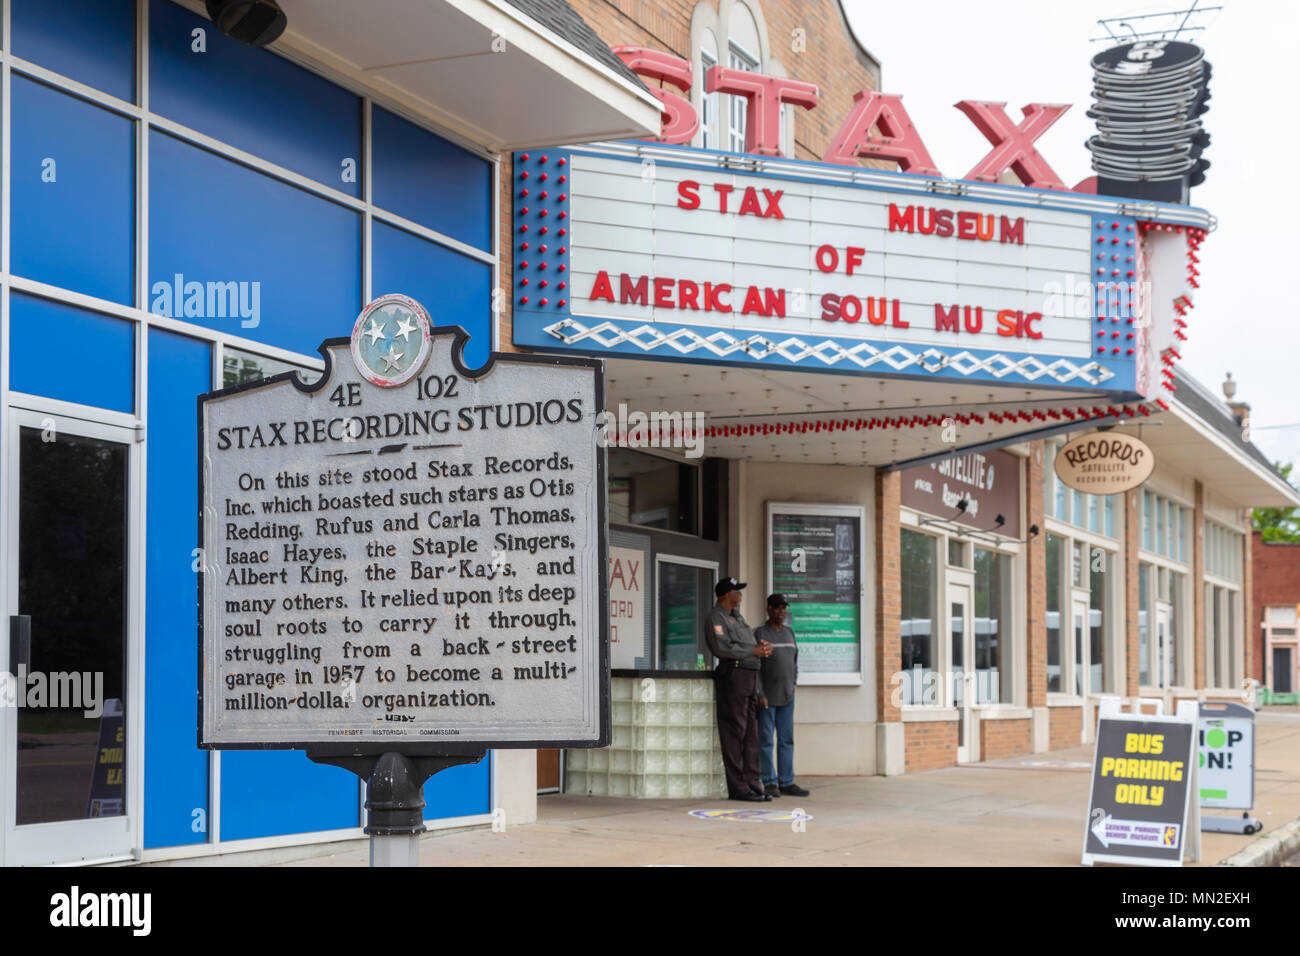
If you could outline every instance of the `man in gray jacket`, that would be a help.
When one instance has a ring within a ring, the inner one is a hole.
[[[798,669],[798,650],[794,633],[785,623],[788,604],[782,593],[773,593],[767,599],[767,622],[755,630],[755,638],[768,644],[772,651],[761,661],[760,744],[762,782],[767,795],[777,797],[783,794],[802,797],[810,793],[794,782],[793,758],[794,698]],[[777,754],[779,770],[773,760],[773,735],[777,737]]]
[[[720,580],[714,589],[717,601],[707,616],[705,627],[706,643],[718,661],[714,673],[718,731],[730,799],[757,802],[773,799],[763,791],[760,778],[758,746],[758,702],[762,694],[759,681],[761,660],[771,653],[770,645],[756,641],[753,633],[738,609],[745,584],[731,576]]]

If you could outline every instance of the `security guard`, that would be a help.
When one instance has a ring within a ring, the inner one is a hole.
[[[719,581],[715,588],[716,603],[707,617],[705,638],[710,650],[719,661],[714,671],[718,729],[729,795],[730,799],[759,802],[773,799],[764,792],[760,776],[758,738],[758,703],[761,696],[760,677],[761,659],[771,655],[772,645],[766,642],[757,642],[748,624],[738,610],[745,584],[731,576]]]

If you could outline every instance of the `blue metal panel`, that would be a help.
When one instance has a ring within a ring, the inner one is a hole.
[[[348,334],[361,306],[361,217],[356,212],[156,131],[151,133],[150,192],[150,311],[300,352],[313,353],[323,338]],[[230,308],[235,295],[243,311]],[[218,283],[237,283],[223,292]]]
[[[462,325],[471,336],[465,350],[465,363],[472,368],[480,367],[487,359],[492,347],[492,267],[383,223],[375,222],[373,226],[372,291],[374,297],[389,293],[400,292],[415,298],[429,311],[435,325]]]
[[[485,160],[376,106],[372,116],[373,201],[377,205],[412,221],[486,251],[492,251],[492,184],[491,165]]]
[[[12,390],[128,413],[133,411],[135,326],[131,322],[43,299],[12,292],[10,316],[10,386]]]
[[[135,101],[135,0],[12,0],[12,47],[15,55],[124,100]]]
[[[134,235],[134,129],[130,120],[17,75],[12,79],[12,172],[11,267],[14,274],[119,303],[133,304]]]
[[[424,794],[426,805],[424,816],[426,820],[491,813],[490,768],[491,754],[487,753],[478,764],[452,767],[433,776],[425,783]]]
[[[255,50],[220,34],[209,22],[165,0],[153,0],[150,6],[150,108],[154,112],[355,197],[360,195],[361,98],[266,50]]]
[[[148,459],[147,539],[145,543],[146,601],[144,838],[146,847],[174,846],[206,842],[208,819],[208,754],[196,746],[196,709],[194,685],[198,667],[197,640],[197,584],[191,556],[197,540],[197,443],[196,396],[211,387],[211,347],[204,342],[153,328],[149,333],[149,408]]]
[[[221,841],[356,827],[360,821],[357,777],[350,772],[335,767],[312,763],[302,751],[223,751],[221,758]]]

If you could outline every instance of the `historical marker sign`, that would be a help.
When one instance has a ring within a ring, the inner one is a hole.
[[[498,354],[478,373],[459,364],[465,333],[457,327],[432,328],[424,308],[404,296],[385,296],[363,309],[351,336],[322,343],[328,371],[318,383],[305,387],[293,373],[201,396],[199,404],[202,518],[200,746],[215,748],[310,748],[323,752],[461,753],[490,747],[601,746],[608,740],[608,603],[606,592],[604,453],[598,446],[596,417],[604,403],[599,361]]]
[[[1187,840],[1189,799],[1194,772],[1193,722],[1187,719],[1127,716],[1101,716],[1098,723],[1089,809],[1083,852],[1083,862],[1119,862],[1144,865],[1180,866]]]

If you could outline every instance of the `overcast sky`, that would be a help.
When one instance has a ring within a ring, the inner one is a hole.
[[[1218,228],[1201,247],[1201,281],[1182,354],[1184,368],[1219,396],[1226,371],[1239,383],[1237,398],[1252,404],[1253,439],[1272,460],[1300,460],[1300,311],[1291,297],[1300,277],[1295,231],[1300,228],[1300,186],[1293,179],[1300,154],[1300,123],[1295,116],[1294,73],[1300,36],[1300,4],[1278,0],[1202,0],[1202,6],[1223,5],[1223,11],[1202,18],[1208,29],[1183,37],[1204,46],[1213,68],[1210,109],[1201,119],[1213,140],[1204,155],[1211,163],[1203,185],[1192,190],[1191,202],[1218,216]],[[1008,114],[1019,121],[1021,107],[1030,102],[1074,104],[1036,144],[1064,182],[1071,186],[1093,174],[1085,141],[1096,129],[1086,113],[1091,104],[1091,56],[1113,44],[1088,42],[1102,32],[1097,19],[1187,8],[1185,3],[1133,5],[1127,2],[1004,0],[989,4],[936,0],[924,4],[844,0],[858,39],[883,63],[883,92],[900,94],[938,167],[947,177],[961,177],[988,151],[988,142],[953,104],[964,98],[1008,102]],[[786,67],[798,77],[797,58],[789,55]]]

